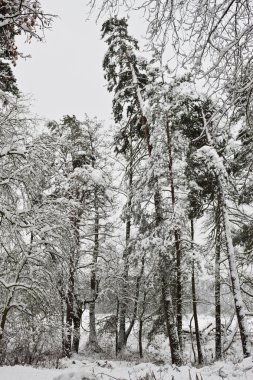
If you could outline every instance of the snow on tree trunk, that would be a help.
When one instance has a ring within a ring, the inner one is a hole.
[[[94,226],[94,245],[92,261],[91,279],[90,283],[91,293],[91,301],[89,304],[89,337],[87,345],[88,349],[94,352],[100,352],[101,348],[99,347],[97,339],[96,326],[96,318],[95,312],[96,300],[98,292],[97,277],[96,273],[97,269],[96,270],[97,265],[99,250],[99,220],[98,197],[98,190],[96,186],[94,193],[94,209],[95,213]]]
[[[75,304],[75,308],[73,318],[73,336],[72,351],[76,353],[78,353],[79,349],[80,337],[80,330],[81,322],[83,311],[82,306],[83,306],[81,301],[76,300]]]
[[[249,357],[251,353],[251,346],[249,338],[248,325],[247,323],[245,310],[242,298],[240,285],[235,256],[232,238],[230,222],[228,211],[228,208],[223,188],[223,184],[220,178],[218,178],[222,207],[223,220],[225,232],[227,251],[232,289],[236,312],[240,334],[243,352],[244,357]]]
[[[128,283],[129,261],[129,256],[131,252],[130,244],[131,224],[131,216],[132,196],[133,174],[133,162],[132,141],[130,136],[130,146],[129,169],[128,173],[129,177],[129,187],[128,192],[129,190],[127,206],[126,237],[126,245],[125,250],[123,256],[123,266],[124,264],[122,279],[122,297],[120,301],[119,318],[119,326],[118,341],[117,352],[120,352],[125,346],[127,342],[126,331],[126,321],[127,303]]]
[[[163,307],[165,320],[167,332],[169,339],[172,364],[180,366],[182,365],[182,356],[180,344],[178,334],[177,327],[175,319],[170,287],[165,278],[168,277],[168,273],[166,273],[166,269],[168,266],[167,262],[166,257],[160,254],[160,263],[161,279],[162,297]],[[154,197],[155,208],[156,214],[156,225],[158,228],[162,220],[162,215],[161,198],[160,193],[158,187],[158,181],[156,177],[156,189]]]
[[[11,309],[11,304],[14,298],[16,291],[16,286],[11,286],[8,290],[7,296],[6,297],[5,304],[3,305],[0,317],[0,361],[1,359],[3,354],[2,349],[5,326],[7,321],[8,314]],[[22,271],[27,262],[28,257],[25,257],[19,264],[17,268],[16,274],[14,280],[14,284],[18,284],[19,281],[22,273]],[[33,234],[31,234],[31,244],[33,240]]]
[[[60,303],[61,321],[61,340],[62,346],[61,344],[62,350],[62,355],[64,358],[65,354],[65,309],[66,301],[65,297],[63,284],[62,279],[60,279],[58,285],[58,290],[60,298]]]
[[[125,337],[126,327],[125,329],[126,323],[126,316],[127,306],[126,301],[124,295],[126,293],[126,289],[124,289],[124,283],[123,286],[123,296],[124,298],[120,300],[119,319],[119,330],[118,334],[117,351],[118,352],[122,351],[126,344]],[[125,269],[123,276],[123,281],[127,281],[127,278],[126,271]]]
[[[220,271],[220,262],[221,240],[221,233],[220,222],[219,218],[216,217],[217,221],[216,222],[216,236],[215,259],[215,319],[216,323],[215,336],[215,359],[217,360],[221,360],[222,356],[222,344],[221,337],[222,339],[221,324],[221,298],[220,300],[221,292],[221,285],[220,280],[221,282]]]
[[[179,229],[175,227],[174,234],[175,243],[176,261],[176,303],[177,307],[176,311],[177,319],[177,327],[179,340],[181,349],[183,345],[182,338],[182,281],[181,279],[182,275],[181,270],[182,272],[181,263],[181,233]],[[171,196],[171,200],[173,211],[174,213],[176,204],[175,191],[173,171],[172,143],[170,124],[167,120],[166,125],[166,130],[167,142],[169,157],[169,176]]]
[[[65,328],[66,333],[65,340],[64,355],[68,357],[70,357],[72,348],[72,326],[74,311],[74,274],[73,261],[73,257],[71,257],[70,264],[70,270],[68,282],[68,288],[66,300],[66,330]]]
[[[192,267],[192,299],[193,313],[195,328],[196,340],[198,356],[198,364],[202,364],[203,362],[203,356],[201,347],[200,334],[198,321],[197,304],[196,288],[195,277],[195,265],[194,258],[193,256]],[[193,250],[194,234],[194,227],[193,220],[191,220],[191,230],[192,248]]]
[[[225,236],[229,266],[232,289],[235,307],[238,323],[241,339],[243,353],[244,357],[249,357],[251,353],[251,347],[249,337],[248,323],[247,323],[245,310],[242,298],[239,278],[237,268],[233,243],[232,239],[231,226],[228,210],[229,209],[225,193],[227,183],[226,182],[227,174],[222,162],[222,158],[218,154],[215,148],[210,134],[208,130],[208,126],[204,113],[203,118],[206,135],[209,146],[205,146],[200,149],[211,161],[211,163],[214,167],[217,178],[219,195],[221,212],[222,212]]]
[[[174,316],[173,308],[172,299],[169,286],[167,284],[165,278],[165,273],[162,273],[162,293],[163,305],[164,309],[167,332],[169,338],[171,357],[172,364],[179,366],[183,364],[180,345],[179,342],[176,324]]]
[[[95,307],[95,302],[91,302],[89,305],[89,337],[87,347],[90,351],[95,352],[101,352],[101,349],[98,343],[96,329]]]
[[[134,305],[133,309],[132,318],[128,327],[125,334],[125,340],[127,343],[127,340],[133,328],[137,317],[138,305],[140,291],[142,276],[143,278],[145,260],[144,255],[141,260],[141,267],[139,275],[137,277],[136,282],[136,286],[134,300]]]
[[[170,342],[170,347],[171,353],[172,363],[178,365],[178,366],[182,365],[182,359],[180,342],[177,329],[177,325],[174,317],[174,313],[170,291],[169,287],[163,277],[162,282],[162,293],[164,309],[164,314],[166,322],[167,330]],[[150,143],[150,133],[149,128],[147,124],[147,119],[145,116],[145,110],[144,101],[142,97],[140,89],[138,85],[138,81],[136,73],[133,65],[131,62],[131,68],[133,80],[136,88],[137,99],[139,107],[140,112],[142,117],[142,121],[149,158],[151,155],[152,150],[152,146]],[[154,200],[156,216],[156,225],[158,228],[162,220],[162,211],[160,190],[158,185],[158,180],[159,179],[155,178],[155,185],[156,187],[154,195]],[[180,292],[177,305],[177,313],[179,325],[178,326],[179,332],[182,331],[181,306],[181,292]],[[181,283],[181,253],[177,255],[178,272],[177,281]],[[180,237],[177,230],[175,233],[175,242],[177,253],[179,253]],[[163,266],[166,260],[164,258]],[[179,291],[182,289],[180,287]]]

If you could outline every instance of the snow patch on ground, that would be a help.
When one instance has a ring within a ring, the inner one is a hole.
[[[17,366],[9,366],[0,367],[0,379],[3,380],[51,380],[55,377],[58,372],[59,374],[59,370],[53,369],[38,369],[36,368],[17,365]]]
[[[189,365],[178,368],[174,366],[168,365],[158,366],[152,363],[142,363],[138,364],[130,362],[120,361],[108,361],[104,360],[94,361],[83,359],[79,356],[79,359],[71,360],[63,360],[61,365],[68,368],[58,369],[37,369],[30,367],[15,366],[13,367],[0,367],[0,380],[84,380],[88,379],[107,380],[117,379],[118,380],[172,380],[194,380],[198,379],[203,380],[218,380],[225,379],[229,380],[240,379],[249,380],[253,379],[253,365],[252,358],[248,358],[237,364],[221,362],[217,362],[212,365],[201,368],[194,368]]]

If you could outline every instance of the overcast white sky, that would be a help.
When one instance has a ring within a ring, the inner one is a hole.
[[[85,22],[88,13],[87,0],[41,0],[44,11],[59,15],[59,18],[55,20],[51,31],[46,31],[44,44],[34,41],[29,44],[18,43],[25,54],[31,54],[32,58],[24,60],[19,59],[15,70],[19,88],[23,93],[32,95],[34,99],[31,110],[41,116],[51,119],[58,119],[67,114],[74,114],[81,119],[86,112],[89,116],[96,116],[100,119],[109,120],[111,113],[111,98],[106,89],[106,83],[103,77],[102,60],[106,50],[106,45],[100,38],[101,21],[96,25],[94,16],[91,21]]]

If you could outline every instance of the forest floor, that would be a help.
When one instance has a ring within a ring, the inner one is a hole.
[[[80,357],[64,362],[66,368],[60,369],[39,369],[31,367],[22,366],[4,367],[0,367],[0,380],[85,380],[89,379],[104,380],[162,380],[218,380],[225,379],[230,380],[234,379],[249,380],[253,380],[253,365],[252,358],[245,359],[241,363],[235,364],[228,362],[217,362],[211,365],[200,368],[195,368],[187,365],[179,368],[169,365],[158,365],[151,363],[142,363],[136,364],[132,362],[121,361],[89,360]]]
[[[238,379],[245,380],[253,380],[253,363],[252,358],[242,359],[241,347],[239,336],[231,347],[229,354],[225,361],[213,362],[214,342],[213,336],[208,336],[205,340],[203,332],[203,343],[202,347],[206,361],[209,365],[206,364],[200,368],[196,368],[190,364],[193,360],[193,354],[191,342],[189,338],[190,334],[187,333],[184,350],[186,354],[184,359],[185,363],[189,363],[179,368],[170,365],[169,348],[168,340],[164,338],[163,334],[157,335],[150,346],[147,346],[147,341],[143,341],[145,349],[143,359],[139,359],[137,347],[138,326],[136,326],[130,337],[128,344],[128,348],[120,358],[115,359],[114,347],[115,339],[114,334],[105,334],[99,337],[99,341],[103,350],[102,354],[96,354],[90,355],[86,349],[86,343],[88,336],[88,313],[85,312],[83,318],[81,339],[80,346],[80,355],[74,355],[69,359],[61,359],[59,363],[58,369],[45,369],[19,365],[13,366],[0,367],[0,380],[86,380],[90,379],[103,380],[219,380],[223,379],[232,380]],[[202,330],[206,332],[212,328],[213,318],[209,317],[203,315],[200,319],[200,326]],[[189,330],[189,322],[190,316],[186,316],[184,323],[184,331]],[[251,317],[250,321],[251,333],[253,332],[253,320]]]

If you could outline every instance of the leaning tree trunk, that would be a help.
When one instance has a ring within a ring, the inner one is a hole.
[[[220,219],[220,215],[219,211],[216,214],[216,231],[215,254],[215,319],[216,323],[215,336],[215,360],[222,360],[222,346],[221,315],[221,288],[220,265],[221,243],[221,234]],[[219,206],[218,209],[219,210]]]
[[[194,257],[193,255],[192,266],[192,293],[192,299],[193,313],[195,328],[196,342],[197,346],[198,358],[198,364],[202,364],[203,362],[203,356],[201,347],[200,334],[198,321],[197,304],[196,288],[195,279],[195,266]],[[193,248],[194,237],[194,224],[192,219],[191,221],[191,230],[192,250],[194,247]]]
[[[208,130],[208,126],[204,113],[203,118],[206,135],[209,146],[214,150],[214,164],[216,171],[217,180],[220,203],[219,207],[220,207],[223,219],[224,231],[225,238],[227,249],[227,254],[228,258],[231,282],[232,287],[232,291],[238,323],[241,339],[243,353],[244,357],[249,357],[251,352],[251,346],[249,338],[248,325],[246,319],[246,315],[242,297],[239,278],[237,268],[234,249],[232,238],[231,228],[231,224],[228,211],[228,206],[226,197],[225,193],[225,189],[227,185],[226,177],[225,168],[221,166],[221,162],[217,163],[217,159],[218,155],[214,147],[211,136]]]
[[[227,248],[227,252],[229,265],[231,282],[232,286],[232,290],[239,329],[241,338],[242,348],[244,357],[249,357],[251,353],[251,346],[249,337],[248,326],[246,319],[246,315],[241,293],[240,283],[237,268],[234,249],[232,238],[231,228],[229,216],[228,212],[228,208],[224,192],[223,184],[220,177],[218,181],[221,199],[221,203],[225,235]]]
[[[170,291],[169,287],[166,283],[165,278],[165,274],[163,274],[161,284],[162,282],[162,294],[164,309],[164,313],[166,322],[167,330],[170,342],[171,356],[173,364],[175,364],[179,366],[182,365],[182,358],[180,344],[176,324],[174,317],[174,313]],[[141,117],[142,129],[144,133],[148,154],[150,158],[152,151],[152,146],[150,140],[150,132],[148,123],[147,119],[145,115],[145,110],[144,103],[138,81],[137,75],[133,65],[130,58],[129,58],[132,75],[133,82],[136,88],[136,99]],[[154,199],[156,218],[156,225],[158,228],[163,219],[162,216],[162,212],[161,197],[160,190],[158,186],[158,178],[155,177],[155,186]],[[181,253],[177,259],[178,267],[180,270],[177,278],[181,286]],[[178,298],[179,302],[177,310],[177,314],[181,316],[181,295],[178,294]],[[180,237],[177,232],[175,236],[176,251],[179,247],[178,244],[180,244]],[[160,270],[164,272],[164,267],[166,263],[161,256]],[[180,317],[179,319],[179,331],[180,329]]]

